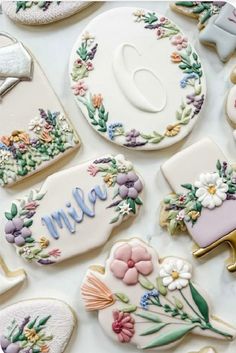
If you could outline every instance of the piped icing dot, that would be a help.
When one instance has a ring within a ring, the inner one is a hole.
[[[128,260],[127,264],[129,268],[133,268],[135,266],[135,262],[131,259],[129,260]]]
[[[213,195],[216,193],[216,189],[215,185],[210,185],[208,188],[208,192]]]

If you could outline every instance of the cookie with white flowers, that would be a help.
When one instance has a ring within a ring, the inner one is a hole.
[[[89,251],[104,244],[115,228],[133,216],[137,216],[143,203],[142,199],[143,183],[141,178],[136,172],[131,162],[125,159],[123,155],[106,155],[101,157],[51,175],[43,184],[40,190],[31,190],[28,195],[21,197],[11,203],[5,213],[4,236],[7,242],[16,248],[17,254],[28,261],[43,265],[50,265]]]
[[[205,77],[200,58],[188,38],[176,24],[165,16],[153,11],[126,7],[120,7],[101,14],[93,19],[79,36],[72,50],[69,69],[72,91],[76,102],[92,128],[109,141],[128,148],[146,150],[162,149],[176,143],[184,138],[191,132],[199,118],[205,98],[206,92]],[[122,31],[119,29],[122,21]]]
[[[65,303],[56,299],[32,299],[19,302],[1,309],[0,314],[0,353],[29,353],[33,352],[44,353],[63,353],[65,350],[68,344],[76,324],[76,318],[71,308]]]
[[[0,138],[0,186],[9,186],[47,167],[74,150],[79,147],[80,142],[78,136],[69,119],[61,103],[53,90],[39,65],[36,60],[26,47],[20,41],[8,34],[0,32],[0,113],[1,117]]]
[[[85,307],[89,311],[97,311],[99,323],[110,338],[119,344],[126,350],[126,344],[130,343],[140,349],[151,349],[155,350],[173,347],[181,342],[189,333],[229,341],[234,339],[236,331],[227,324],[212,317],[212,311],[205,293],[193,281],[192,265],[185,260],[172,256],[163,259],[159,258],[154,248],[138,239],[132,239],[126,241],[118,242],[113,246],[104,267],[95,265],[90,267],[85,277],[81,288],[81,292]]]
[[[2,1],[2,7],[3,13],[7,15],[10,19],[17,23],[28,25],[43,25],[62,20],[71,16],[81,11],[92,3],[92,1]]]
[[[223,243],[227,243],[233,251],[227,269],[232,272],[236,271],[236,222],[235,218],[236,204],[236,173],[235,166],[231,165],[219,147],[212,141],[206,138],[177,153],[162,165],[161,169],[172,190],[171,194],[165,197],[162,203],[160,222],[161,226],[166,227],[171,235],[181,232],[188,232],[192,237],[199,248],[193,252],[194,256],[199,257],[207,254]]]

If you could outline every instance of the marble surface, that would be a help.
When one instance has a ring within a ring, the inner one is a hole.
[[[134,163],[146,182],[145,199],[145,206],[135,222],[127,222],[119,230],[114,232],[106,245],[85,256],[81,256],[50,268],[44,268],[27,264],[15,255],[14,249],[7,244],[2,235],[0,239],[0,252],[4,257],[11,268],[18,267],[24,267],[28,274],[28,281],[18,290],[0,298],[0,308],[23,299],[38,297],[54,297],[67,301],[76,311],[79,317],[79,325],[66,352],[75,353],[95,352],[130,353],[137,352],[136,348],[130,345],[123,346],[112,342],[106,337],[98,323],[96,314],[86,313],[83,307],[80,297],[80,285],[85,272],[90,264],[103,264],[106,258],[112,243],[119,239],[129,238],[133,236],[139,236],[155,247],[161,257],[172,255],[183,257],[192,262],[195,268],[195,279],[208,293],[213,304],[213,310],[220,317],[236,326],[236,310],[235,306],[236,288],[236,274],[228,273],[225,266],[225,261],[229,255],[229,249],[222,247],[203,260],[194,259],[191,254],[193,243],[188,235],[182,235],[172,238],[158,226],[159,209],[159,202],[169,189],[160,172],[160,165],[177,151],[197,141],[204,136],[209,136],[217,142],[231,161],[236,162],[236,146],[232,134],[232,129],[227,122],[224,109],[226,94],[231,85],[228,78],[233,67],[236,63],[235,57],[231,58],[228,63],[224,64],[220,61],[214,49],[203,46],[199,43],[196,22],[171,11],[168,2],[151,2],[147,1],[137,2],[124,2],[97,3],[86,9],[81,13],[61,22],[41,27],[30,27],[17,25],[12,22],[4,15],[0,15],[0,28],[21,40],[34,54],[44,70],[80,135],[82,140],[82,146],[76,154],[61,161],[52,167],[12,188],[0,190],[0,213],[2,222],[4,212],[15,197],[26,194],[30,189],[39,187],[46,177],[52,173],[106,153],[123,153]],[[89,20],[101,12],[119,6],[127,6],[142,7],[158,11],[166,15],[180,25],[192,41],[200,56],[207,76],[207,100],[201,117],[191,135],[181,143],[163,151],[143,152],[125,149],[108,142],[91,129],[77,107],[69,87],[68,62],[71,49],[78,35]],[[236,341],[229,343],[190,336],[173,351],[177,353],[196,351],[205,346],[215,346],[218,352],[235,353]]]

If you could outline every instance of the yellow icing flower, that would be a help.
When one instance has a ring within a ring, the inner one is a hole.
[[[133,14],[136,18],[136,21],[139,22],[140,22],[143,16],[145,16],[145,11],[141,9],[137,9]]]
[[[171,137],[175,136],[179,133],[181,128],[180,125],[168,125],[166,129],[165,135],[169,137]]]
[[[46,237],[41,237],[39,241],[40,247],[43,248],[47,248],[48,247],[50,242],[49,241]]]
[[[104,181],[106,182],[108,186],[112,186],[113,182],[113,178],[112,174],[106,174],[104,177]]]
[[[38,341],[39,339],[40,338],[35,329],[33,329],[25,328],[24,333],[26,337],[30,342],[34,343]]]
[[[10,140],[12,142],[17,142],[21,141],[25,143],[25,144],[29,144],[30,141],[29,134],[28,134],[23,131],[15,130],[11,133]]]
[[[195,221],[196,219],[197,221],[197,219],[200,215],[201,214],[197,211],[190,211],[188,214],[188,215],[191,219]]]

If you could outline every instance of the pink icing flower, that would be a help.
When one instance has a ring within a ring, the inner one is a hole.
[[[85,85],[84,81],[80,81],[76,83],[72,88],[74,92],[75,95],[84,96],[88,88],[86,84]]]
[[[160,22],[163,24],[165,24],[169,22],[169,20],[165,17],[164,16],[160,18]]]
[[[75,67],[79,67],[78,68],[82,66],[83,65],[83,61],[79,58],[77,59],[76,59],[74,63]]]
[[[156,32],[157,36],[159,39],[163,37],[165,34],[165,30],[162,28],[158,28]]]
[[[51,256],[56,258],[61,256],[61,251],[58,249],[54,249],[52,250],[48,253],[50,257]]]
[[[33,211],[38,207],[38,203],[36,201],[33,201],[29,202],[29,203],[25,205],[24,209],[31,210],[29,211]]]
[[[92,164],[88,167],[88,169],[87,170],[90,175],[94,177],[99,172],[99,168],[96,166]]]
[[[153,270],[153,265],[151,260],[151,256],[143,246],[139,245],[133,247],[129,244],[124,244],[117,248],[114,254],[114,259],[111,264],[110,268],[116,278],[122,279],[125,284],[129,285],[133,285],[137,283],[138,279],[139,273],[143,275],[149,275]]]
[[[174,36],[173,36],[171,40],[171,43],[176,46],[177,50],[181,50],[185,48],[187,48],[188,44],[188,39],[185,37],[179,34]]]
[[[115,310],[117,311],[113,311],[113,316],[114,320],[112,324],[112,330],[117,334],[119,342],[126,343],[130,342],[130,341],[133,336],[135,332],[134,329],[134,325],[135,321],[129,313],[125,313],[121,311]]]
[[[88,71],[90,71],[94,69],[92,62],[87,62],[86,67]]]

